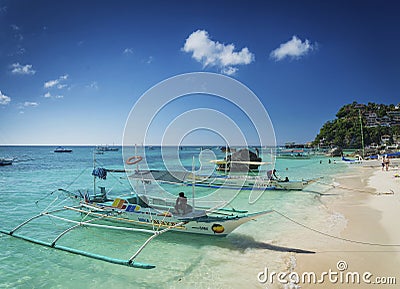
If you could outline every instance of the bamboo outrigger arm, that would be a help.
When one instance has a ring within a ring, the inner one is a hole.
[[[179,227],[186,223],[185,221],[180,222],[173,226],[170,226],[162,230],[156,231],[142,229],[121,227],[108,226],[97,224],[91,224],[91,223],[100,219],[106,218],[106,216],[99,217],[82,222],[71,220],[51,214],[65,210],[79,210],[80,205],[76,207],[67,207],[47,212],[43,212],[28,219],[10,231],[0,229],[0,233],[7,235],[29,242],[43,246],[82,256],[103,261],[114,264],[122,265],[135,268],[146,269],[151,269],[157,267],[154,265],[133,261],[153,239],[158,236],[174,228]],[[146,233],[151,233],[151,235],[137,251],[128,260],[122,259],[114,258],[68,247],[57,244],[60,239],[69,232],[76,228],[82,227],[83,226],[90,226],[99,228],[116,229],[131,231],[138,231]],[[76,224],[60,233],[52,242],[46,242],[41,240],[15,233],[19,229],[34,220],[42,216],[46,216]]]

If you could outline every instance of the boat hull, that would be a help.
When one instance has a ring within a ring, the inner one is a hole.
[[[211,187],[220,188],[234,189],[249,190],[302,190],[306,186],[315,181],[316,180],[298,180],[290,181],[270,180],[265,178],[249,177],[228,177],[226,178],[220,178],[210,179],[202,181],[196,181],[195,186]],[[188,180],[187,184],[192,185]]]
[[[0,159],[0,166],[3,166],[12,165],[13,161],[12,159]]]
[[[251,220],[271,212],[272,211],[264,211],[256,213],[247,214],[229,213],[210,213],[203,210],[196,210],[185,215],[175,215],[164,208],[148,207],[150,206],[142,207],[137,204],[130,204],[123,200],[118,199],[117,203],[115,200],[111,203],[84,203],[80,212],[88,216],[97,217],[105,216],[102,220],[121,223],[125,225],[129,225],[150,228],[154,230],[161,230],[172,227],[171,231],[199,234],[203,235],[224,236],[229,234],[241,225]],[[118,206],[122,208],[115,207],[119,202]]]

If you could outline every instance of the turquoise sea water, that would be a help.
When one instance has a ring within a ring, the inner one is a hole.
[[[212,288],[265,288],[257,282],[257,273],[267,265],[277,269],[282,267],[292,249],[307,249],[313,247],[298,248],[296,240],[303,233],[300,228],[283,220],[276,214],[270,214],[252,222],[246,223],[226,238],[211,237],[169,232],[156,238],[144,250],[136,261],[157,265],[156,269],[148,270],[134,269],[95,260],[47,248],[4,235],[0,235],[0,288]],[[0,228],[10,230],[23,221],[45,209],[56,197],[58,193],[51,193],[59,188],[84,191],[93,189],[93,147],[72,147],[73,153],[53,153],[54,147],[0,147],[0,157],[15,157],[14,165],[0,167]],[[252,211],[275,209],[301,222],[320,228],[332,227],[335,222],[331,212],[325,211],[319,194],[330,189],[325,183],[331,183],[334,176],[347,168],[340,163],[329,163],[324,156],[301,160],[277,159],[276,168],[281,176],[287,176],[291,179],[303,179],[323,177],[320,182],[311,185],[302,191],[266,191],[254,205],[248,203],[248,192],[242,191],[231,203],[234,208]],[[80,227],[62,238],[63,245],[123,259],[128,259],[149,236],[141,234]],[[190,171],[194,160],[195,170],[200,167],[200,147],[187,147],[180,149],[170,147],[163,151],[173,166],[181,164]],[[65,228],[58,223],[46,221],[23,230],[25,234],[50,241]],[[145,155],[150,168],[156,169],[164,167],[160,147],[132,150],[132,154]],[[122,149],[117,152],[107,152],[95,156],[99,165],[108,168],[123,168]],[[116,194],[130,192],[129,184],[124,175],[109,176],[106,181],[98,183],[106,186]],[[224,154],[214,147],[211,151],[218,157],[223,158]],[[189,188],[175,187],[170,190],[192,192]],[[206,190],[199,189],[199,194],[208,194]],[[263,159],[268,160],[269,156],[264,154]]]

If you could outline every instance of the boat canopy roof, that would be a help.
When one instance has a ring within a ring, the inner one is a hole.
[[[135,171],[133,174],[129,175],[130,178],[135,179],[153,181],[153,180],[171,183],[177,184],[181,184],[185,182],[188,178],[192,178],[193,174],[189,172],[185,172],[161,170],[143,170],[139,171]]]

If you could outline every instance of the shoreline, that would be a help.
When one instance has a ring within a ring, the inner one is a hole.
[[[303,272],[315,272],[319,278],[322,273],[330,270],[343,273],[356,272],[361,273],[369,272],[373,275],[365,281],[356,282],[346,281],[331,282],[328,277],[324,277],[324,282],[298,283],[303,288],[363,288],[368,281],[375,282],[376,277],[396,277],[397,285],[400,281],[398,270],[400,266],[400,246],[389,246],[393,245],[400,245],[400,233],[396,229],[400,221],[400,193],[399,189],[400,179],[393,176],[400,171],[392,168],[387,172],[378,168],[350,168],[347,175],[338,176],[336,180],[340,185],[333,190],[341,196],[332,200],[322,201],[332,213],[338,213],[343,215],[347,222],[338,235],[332,232],[332,236],[339,236],[343,240],[321,236],[325,241],[321,247],[321,241],[315,248],[316,255],[295,255],[297,265],[292,270],[301,276]],[[374,288],[388,288],[387,286],[394,288],[395,285],[384,284],[373,284]],[[345,270],[339,270],[340,265],[347,265]]]

